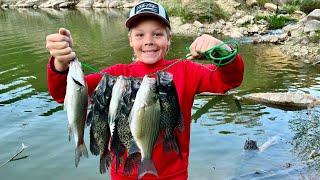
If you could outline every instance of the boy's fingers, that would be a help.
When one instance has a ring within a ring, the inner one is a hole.
[[[59,34],[51,34],[47,36],[46,39],[47,43],[48,41],[55,42],[66,41],[70,41],[70,38],[68,36]]]
[[[70,31],[64,28],[60,28],[59,30],[59,34],[64,35],[70,37]]]
[[[59,50],[64,49],[70,47],[69,43],[65,41],[61,41],[63,42],[55,42],[47,43],[46,48],[50,50]]]
[[[71,52],[70,54],[66,55],[58,56],[54,58],[56,59],[60,62],[66,64],[67,64],[76,57],[76,56],[75,52]]]
[[[72,49],[69,47],[64,49],[51,51],[50,50],[50,54],[55,57],[61,56],[68,55],[72,53]]]

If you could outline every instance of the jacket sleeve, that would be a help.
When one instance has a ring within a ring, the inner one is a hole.
[[[53,99],[59,103],[63,103],[66,91],[67,79],[68,70],[61,72],[57,71],[54,66],[54,57],[50,57],[47,66],[47,74],[48,90]],[[88,94],[91,96],[95,88],[99,82],[102,76],[100,73],[95,73],[84,76],[87,83],[88,89]],[[117,65],[104,69],[103,72],[108,73],[112,75],[116,74],[122,67]]]
[[[219,93],[224,93],[231,89],[238,87],[241,83],[243,79],[244,70],[244,66],[243,61],[240,55],[237,55],[235,59],[230,63],[224,66],[218,68],[214,65],[210,64],[211,65],[204,65],[196,63],[189,62],[193,64],[189,66],[187,72],[194,72],[189,74],[194,74],[188,79],[192,79],[195,81],[191,81],[194,93],[208,92]]]
[[[57,71],[54,67],[54,57],[50,57],[47,66],[47,74],[48,90],[53,99],[59,103],[63,103],[64,101],[64,97],[66,92],[67,76],[68,70],[61,72]]]

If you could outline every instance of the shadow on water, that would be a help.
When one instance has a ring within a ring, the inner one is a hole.
[[[57,32],[59,27],[65,27],[71,30],[75,43],[74,48],[80,60],[99,69],[118,63],[131,63],[132,52],[128,44],[127,35],[127,30],[124,25],[127,12],[110,9],[57,10],[53,9],[17,9],[15,10],[0,10],[0,124],[0,163],[6,161],[22,142],[30,146],[22,156],[29,157],[8,164],[0,170],[1,179],[70,179],[75,177],[79,180],[84,179],[108,179],[108,175],[101,176],[98,171],[98,157],[92,156],[88,159],[82,160],[79,167],[75,170],[73,144],[68,142],[66,122],[66,115],[61,105],[53,101],[47,91],[46,72],[48,53],[45,47],[45,39],[46,35]],[[243,104],[240,110],[235,102],[233,95],[239,96],[256,92],[273,92],[300,91],[309,93],[315,96],[319,96],[320,84],[319,70],[317,66],[306,65],[288,58],[273,46],[265,45],[247,45],[240,45],[240,53],[244,57],[246,70],[243,84],[235,90],[230,91],[228,95],[220,96],[197,96],[194,102],[192,113],[191,145],[189,175],[189,179],[223,179],[255,177],[255,172],[260,172],[264,177],[268,177],[272,173],[278,175],[278,179],[284,175],[291,174],[293,179],[310,175],[305,171],[305,165],[313,165],[319,162],[318,131],[319,107],[314,108],[310,118],[306,110],[294,112],[277,109],[258,104]],[[185,48],[192,41],[192,37],[174,36],[168,58],[184,57],[186,53]],[[281,140],[277,143],[273,144],[263,152],[244,152],[243,144],[247,138],[254,139],[261,145],[273,136],[279,136]],[[283,167],[288,163],[293,164],[288,168]],[[89,142],[87,133],[84,141]],[[303,173],[295,173],[295,169]],[[91,73],[86,68],[85,73]],[[312,154],[312,158],[307,158]]]

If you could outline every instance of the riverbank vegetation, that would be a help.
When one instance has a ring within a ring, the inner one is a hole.
[[[198,21],[202,23],[211,23],[216,21],[220,19],[226,19],[229,15],[215,3],[215,2],[203,0],[199,1],[196,3],[191,3],[183,5],[181,1],[182,0],[173,0],[171,1],[163,0],[161,1],[157,1],[159,2],[167,9],[169,16],[176,16],[181,17],[181,20],[185,23],[191,22]]]
[[[258,21],[262,19],[267,21],[268,23],[268,29],[273,30],[282,28],[287,25],[291,23],[297,22],[296,21],[296,20],[283,16],[275,15],[272,15],[268,16],[257,16],[255,17],[257,21]]]
[[[310,42],[316,43],[320,43],[320,31],[315,31],[314,35],[311,35],[309,38]],[[320,54],[320,49],[319,52]]]

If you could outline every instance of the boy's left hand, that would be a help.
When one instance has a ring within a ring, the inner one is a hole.
[[[190,47],[190,51],[191,55],[188,59],[195,59],[201,57],[202,54],[206,51],[214,47],[215,46],[219,45],[223,42],[221,40],[214,38],[214,37],[207,34],[204,34],[196,38],[193,42]],[[231,48],[230,47],[226,45],[226,48],[231,50]]]

